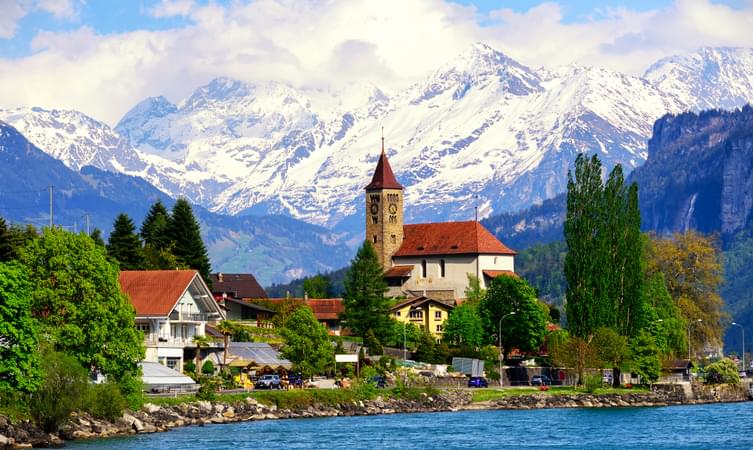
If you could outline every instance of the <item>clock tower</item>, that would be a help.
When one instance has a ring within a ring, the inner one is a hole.
[[[384,138],[382,138],[382,150],[371,182],[365,187],[366,197],[366,238],[374,247],[381,265],[386,270],[392,266],[392,256],[400,247],[403,241],[403,188],[396,180],[384,150]]]

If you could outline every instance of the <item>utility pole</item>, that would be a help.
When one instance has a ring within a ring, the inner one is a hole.
[[[48,186],[49,192],[49,224],[50,228],[52,228],[54,223],[53,218],[53,185]]]

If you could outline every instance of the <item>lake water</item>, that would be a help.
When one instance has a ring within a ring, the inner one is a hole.
[[[433,413],[264,421],[179,428],[168,432],[97,441],[71,443],[66,447],[79,450],[104,448],[111,449],[275,449],[434,449],[439,450],[469,448],[478,449],[523,448],[596,449],[668,449],[685,448],[708,449],[753,449],[753,402],[742,403],[643,408],[516,410],[500,411],[470,411],[450,413]]]

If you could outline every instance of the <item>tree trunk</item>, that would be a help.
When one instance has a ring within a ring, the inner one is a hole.
[[[613,369],[613,382],[612,386],[615,388],[619,388],[621,384],[620,381],[621,370],[619,368],[615,367]]]

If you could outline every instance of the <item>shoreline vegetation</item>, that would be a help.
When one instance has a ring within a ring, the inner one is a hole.
[[[115,421],[97,419],[86,413],[74,413],[58,433],[45,433],[26,418],[17,417],[12,420],[7,416],[0,415],[0,448],[47,447],[61,447],[69,440],[96,439],[135,434],[167,431],[179,427],[248,421],[305,418],[471,410],[569,408],[656,407],[660,406],[747,401],[749,395],[743,385],[685,386],[680,384],[656,385],[652,389],[642,388],[627,389],[601,388],[591,392],[570,387],[552,387],[544,392],[536,388],[468,389],[405,388],[376,389],[372,386],[358,389],[270,391],[260,391],[236,394],[219,394],[213,401],[201,400],[192,395],[172,398],[153,398],[136,412],[128,411]]]

